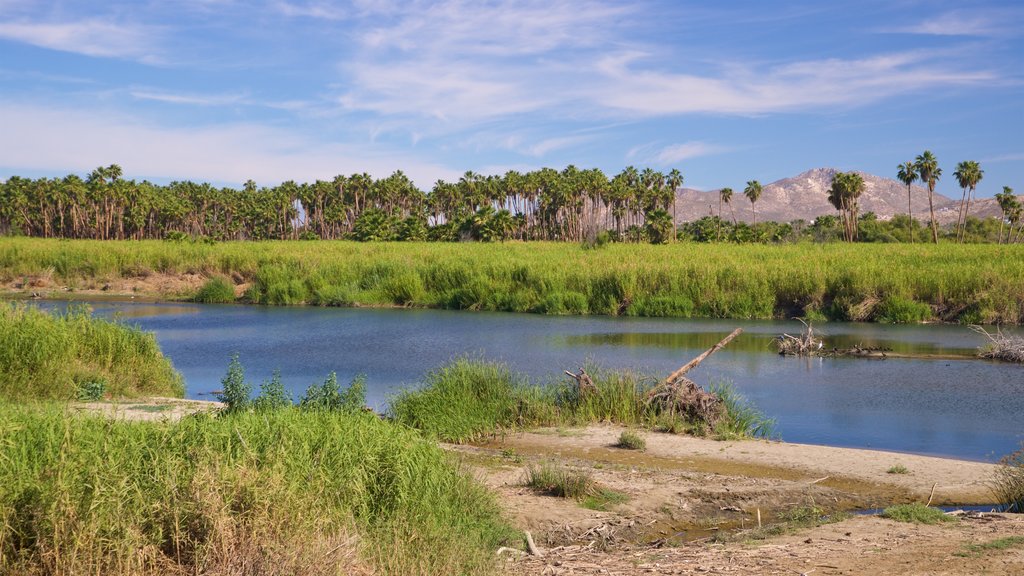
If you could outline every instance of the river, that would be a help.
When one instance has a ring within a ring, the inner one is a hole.
[[[552,380],[590,360],[606,368],[627,369],[664,376],[718,341],[736,327],[743,327],[744,334],[688,374],[698,384],[726,381],[775,421],[775,436],[790,442],[872,448],[991,461],[1019,448],[1024,440],[1024,366],[973,359],[937,359],[789,358],[776,355],[770,347],[771,338],[783,332],[797,333],[802,327],[795,322],[568,317],[420,310],[271,307],[89,301],[98,316],[120,318],[155,334],[162,348],[185,378],[189,397],[207,399],[218,388],[232,354],[238,354],[249,380],[257,384],[279,369],[285,384],[296,396],[334,370],[343,384],[362,372],[368,380],[368,403],[382,409],[389,394],[421,382],[424,374],[461,355],[501,361],[537,379]],[[945,355],[972,355],[984,339],[963,326],[941,325],[901,326],[828,322],[819,326],[829,347],[866,346],[889,348],[899,352]],[[64,303],[42,303],[47,307],[64,307]]]

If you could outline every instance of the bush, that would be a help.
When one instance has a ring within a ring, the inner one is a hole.
[[[634,450],[646,450],[646,442],[644,438],[636,433],[628,430],[622,432],[620,435],[616,446],[622,448]]]
[[[332,372],[322,385],[312,384],[307,390],[299,402],[300,407],[307,410],[332,411],[338,412],[355,413],[361,410],[365,404],[365,395],[366,389],[365,376],[357,375],[343,392],[338,385],[336,374]]]
[[[200,289],[194,298],[195,302],[206,303],[231,303],[235,301],[234,285],[226,278],[219,276],[215,276],[207,281]]]
[[[97,401],[101,399],[106,391],[107,385],[106,381],[101,377],[90,377],[85,379],[78,384],[78,390],[77,399],[81,401]]]
[[[903,522],[925,524],[938,524],[938,523],[955,521],[955,518],[947,515],[939,509],[930,507],[919,503],[912,503],[893,506],[887,508],[883,511],[882,516],[896,521]]]
[[[229,413],[247,411],[251,404],[252,385],[245,381],[244,369],[239,361],[237,353],[231,359],[227,372],[221,381],[221,394],[217,395],[217,400],[225,404],[225,411]]]
[[[270,381],[265,381],[261,384],[259,396],[253,402],[253,408],[258,411],[268,411],[277,410],[292,406],[293,402],[290,394],[286,391],[282,382],[280,372],[275,370]]]
[[[877,322],[888,323],[917,323],[932,319],[932,311],[928,305],[909,299],[893,296],[889,296],[883,300],[881,304],[875,310],[874,317]]]

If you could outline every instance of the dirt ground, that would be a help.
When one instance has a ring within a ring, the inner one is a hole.
[[[595,426],[580,430],[547,430],[506,436],[481,447],[450,446],[495,491],[514,524],[532,534],[543,557],[503,551],[505,574],[548,574],[1024,574],[1024,516],[974,511],[942,525],[907,524],[874,516],[848,513],[902,503],[932,501],[933,505],[982,504],[993,500],[987,484],[994,465],[895,453],[749,440],[728,442],[643,432],[648,447],[642,452],[613,447],[622,428]],[[623,503],[581,502],[537,493],[524,485],[527,467],[547,462],[589,472],[600,488],[626,496]],[[1004,538],[1014,538],[1004,550],[990,544]],[[889,473],[894,466],[902,466],[906,473]]]
[[[136,399],[123,399],[116,401],[84,402],[76,402],[69,405],[74,411],[99,413],[110,417],[136,421],[159,421],[163,420],[176,421],[186,415],[202,411],[212,412],[222,408],[223,404],[216,402],[175,398],[153,397]]]
[[[20,277],[6,283],[0,283],[0,292],[16,297],[55,299],[84,298],[105,298],[154,300],[194,294],[208,279],[205,275],[196,273],[174,274],[165,274],[154,272],[148,272],[143,275],[131,277],[106,279],[102,278],[83,279],[68,283],[58,281],[49,274],[27,277]],[[248,285],[237,285],[235,294],[240,296]]]

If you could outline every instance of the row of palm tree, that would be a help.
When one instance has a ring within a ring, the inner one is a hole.
[[[422,191],[400,170],[381,180],[362,173],[302,185],[289,180],[275,187],[259,187],[250,180],[240,189],[218,188],[205,183],[173,182],[165,186],[125,179],[119,165],[97,168],[84,179],[77,177],[28,179],[15,176],[0,184],[0,234],[13,232],[42,237],[110,239],[166,238],[178,235],[222,239],[354,238],[364,240],[453,240],[458,238],[583,241],[605,231],[619,240],[673,241],[677,237],[675,197],[685,178],[676,168],[667,173],[628,167],[609,179],[601,170],[568,167],[561,171],[546,168],[526,173],[511,170],[500,176],[467,172],[455,182],[437,181],[429,193]],[[858,199],[864,188],[863,178],[856,173],[836,173],[828,199],[839,212],[845,240],[854,241],[859,237]],[[932,152],[928,151],[898,166],[897,176],[908,188],[908,218],[913,222],[911,194],[914,181],[927,185],[933,242],[939,241],[933,203],[934,188],[943,172]],[[954,174],[963,191],[956,229],[956,241],[966,241],[967,217],[975,190],[984,173],[977,161],[960,162]],[[1020,203],[1008,188],[996,197],[1008,226],[1006,241],[1019,238]],[[721,242],[724,205],[728,205],[735,225],[732,188],[720,189],[715,239]],[[756,227],[756,205],[765,189],[758,180],[749,180],[744,189]]]

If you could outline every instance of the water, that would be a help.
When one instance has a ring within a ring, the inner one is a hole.
[[[304,308],[91,302],[98,316],[118,316],[155,334],[164,351],[185,377],[190,398],[206,398],[219,387],[231,355],[237,352],[251,382],[258,383],[279,369],[285,385],[297,395],[335,370],[343,383],[360,373],[367,375],[369,402],[380,409],[390,394],[421,381],[425,373],[462,354],[504,361],[514,369],[541,379],[553,379],[591,359],[607,368],[625,368],[665,376],[739,326],[746,332],[688,374],[697,382],[727,381],[776,422],[776,435],[789,442],[872,448],[991,461],[1019,448],[1024,437],[1024,366],[972,359],[942,359],[784,358],[769,349],[770,338],[782,332],[797,333],[802,327],[794,322],[566,317],[420,310]],[[971,356],[984,339],[963,326],[889,326],[869,324],[830,323],[821,325],[828,346],[845,347],[855,345],[890,348],[897,352]],[[62,303],[44,303],[49,307],[64,307]]]

